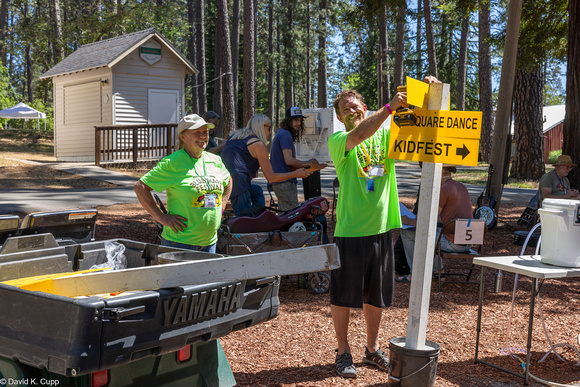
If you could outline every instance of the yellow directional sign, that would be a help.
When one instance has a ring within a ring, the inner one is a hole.
[[[443,137],[462,138],[479,139],[481,134],[482,113],[473,111],[444,111],[417,109],[413,109],[413,112],[417,118],[417,126],[403,126],[399,127],[393,120],[391,124],[391,135],[396,134],[408,134],[412,135],[421,134],[436,137]]]
[[[476,166],[478,161],[479,139],[469,139],[446,137],[437,137],[420,134],[408,135],[410,134],[397,134],[391,133],[388,153],[388,157],[393,159],[441,163],[446,163],[450,164]]]

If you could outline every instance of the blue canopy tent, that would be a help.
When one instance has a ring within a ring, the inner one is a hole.
[[[9,119],[24,119],[26,122],[29,119],[45,119],[45,131],[46,129],[46,114],[38,111],[25,104],[21,102],[14,106],[4,110],[0,110],[0,118]],[[37,121],[38,125],[39,130],[39,121]]]

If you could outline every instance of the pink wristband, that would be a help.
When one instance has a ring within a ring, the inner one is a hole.
[[[392,114],[392,110],[389,105],[388,102],[386,105],[385,103],[385,107],[389,112],[389,114]]]

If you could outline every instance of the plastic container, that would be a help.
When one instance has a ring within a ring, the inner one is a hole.
[[[580,201],[564,199],[544,199],[542,206],[538,211],[540,215],[542,224],[540,253],[542,263],[566,267],[580,267]]]
[[[413,349],[405,347],[406,341],[406,337],[398,337],[390,340],[389,344],[390,356],[389,386],[414,387],[420,386],[431,387],[435,385],[435,378],[438,358],[440,350],[439,345],[428,340],[425,341],[425,349]]]

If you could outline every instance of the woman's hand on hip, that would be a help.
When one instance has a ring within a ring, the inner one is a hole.
[[[163,214],[159,222],[164,226],[171,228],[176,233],[184,230],[187,226],[186,221],[187,223],[187,218],[179,215],[167,214]]]

